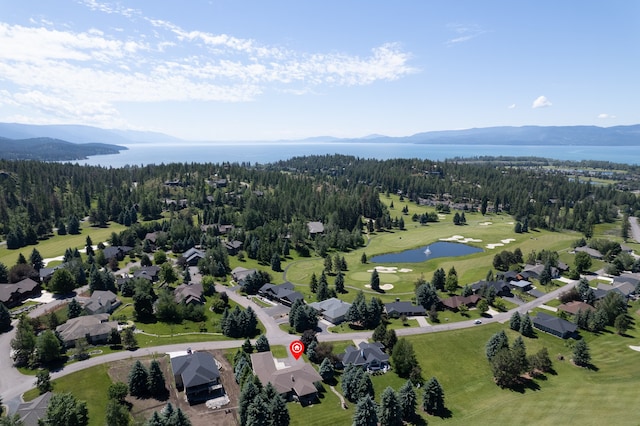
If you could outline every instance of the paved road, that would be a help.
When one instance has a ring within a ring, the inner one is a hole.
[[[637,217],[629,217],[630,226],[631,234],[632,238],[637,242],[640,243],[640,225]]]
[[[35,377],[22,375],[13,367],[9,352],[10,342],[15,334],[15,329],[0,335],[0,372],[0,394],[10,410],[14,410],[21,401],[21,395],[26,391],[34,387]],[[156,353],[161,353],[184,350],[187,345],[183,344],[175,344],[141,349],[134,351],[124,351],[96,357],[84,361],[71,364],[52,374],[53,379],[97,365],[124,359],[146,356]],[[251,306],[265,327],[270,344],[288,346],[291,341],[297,339],[296,335],[291,335],[281,330],[275,320],[251,300],[218,284],[215,289],[219,292],[225,291],[231,299],[245,308]],[[575,286],[575,280],[558,289],[530,302],[521,305],[508,312],[497,314],[490,318],[486,318],[482,323],[507,322],[514,311],[524,313],[558,297],[561,293]],[[482,325],[475,325],[472,319],[468,321],[430,325],[426,326],[400,329],[396,331],[398,336],[404,336],[463,329],[470,327],[478,327]],[[326,331],[318,334],[318,341],[338,341],[368,339],[372,336],[372,331],[367,331],[339,334]],[[223,341],[202,342],[187,344],[194,350],[224,349],[240,347],[243,342],[239,340],[227,340]]]

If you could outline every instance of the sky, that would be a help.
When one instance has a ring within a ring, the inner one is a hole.
[[[150,0],[123,1],[81,0],[0,0],[0,122],[39,124],[85,124],[104,128],[158,131],[189,140],[212,141],[297,139],[316,136],[363,137],[374,134],[404,136],[427,131],[499,126],[546,125],[593,125],[605,127],[640,123],[640,2],[627,0],[537,1],[379,0],[191,0],[183,2]]]

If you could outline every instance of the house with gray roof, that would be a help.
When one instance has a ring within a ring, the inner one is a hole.
[[[532,320],[533,326],[538,329],[545,332],[556,336],[565,339],[572,337],[576,334],[578,328],[577,325],[568,321],[555,316],[540,312]]]
[[[207,352],[194,352],[188,351],[186,355],[177,356],[171,358],[171,365],[177,389],[184,389],[186,400],[191,404],[204,401],[222,396],[224,393],[224,389],[220,381],[220,373],[215,359],[211,353]]]
[[[249,269],[242,267],[236,267],[231,271],[231,275],[233,279],[237,284],[241,284],[244,279],[250,275],[257,272],[256,269]]]
[[[591,248],[587,246],[582,246],[584,247],[577,247],[573,250],[577,253],[578,252],[584,252],[588,254],[591,257],[595,259],[603,259],[603,257],[602,253],[595,249]]]
[[[105,313],[111,313],[122,303],[112,291],[95,290],[89,299],[85,299],[84,306],[85,311],[90,315]]]
[[[20,420],[24,426],[39,426],[39,420],[44,418],[46,414],[49,402],[53,394],[49,391],[28,402],[22,403],[18,406],[16,413],[19,416]]]
[[[39,283],[29,278],[26,278],[16,283],[0,283],[0,301],[8,308],[10,308],[18,305],[28,298],[37,296],[41,290]]]
[[[271,300],[276,301],[288,306],[291,306],[295,300],[303,300],[303,295],[300,293],[294,290],[294,285],[288,281],[282,284],[276,285],[269,283],[265,284],[258,290],[258,294]]]
[[[269,351],[267,352],[254,353],[250,355],[253,372],[260,380],[264,386],[270,382],[275,388],[279,394],[283,396],[285,400],[296,400],[304,404],[313,402],[318,400],[318,396],[317,389],[313,383],[322,381],[322,378],[312,365],[302,361],[297,361],[291,366],[278,368],[272,353]]]
[[[320,234],[324,232],[324,226],[322,222],[317,221],[313,221],[307,223],[308,230],[310,235],[313,236],[317,234]]]
[[[341,364],[346,367],[350,364],[361,367],[369,371],[376,371],[383,370],[389,366],[389,355],[383,352],[384,345],[379,342],[368,343],[366,342],[361,342],[357,348],[351,345],[346,348],[344,353],[340,355]]]
[[[503,296],[508,296],[512,295],[510,286],[508,285],[507,281],[502,280],[494,281],[486,281],[482,280],[471,284],[472,291],[476,294],[480,293],[484,293],[485,289],[492,288],[494,289],[496,296],[502,297]],[[513,278],[515,280],[515,274]]]
[[[86,338],[89,344],[100,344],[107,343],[112,328],[118,329],[118,325],[117,321],[109,321],[109,314],[105,313],[82,316],[67,320],[67,322],[56,327],[56,331],[66,347],[74,346],[76,341],[82,338]]]
[[[331,298],[323,301],[311,303],[309,305],[318,311],[319,314],[327,321],[336,325],[344,321],[347,312],[352,305],[349,303],[336,298]]]
[[[403,315],[408,316],[422,316],[426,315],[426,309],[421,305],[414,305],[408,301],[402,301],[396,300],[395,302],[384,304],[385,312],[391,317],[397,318]]]
[[[203,286],[201,283],[183,283],[177,287],[174,291],[174,295],[175,299],[178,303],[193,304],[201,305],[205,302]]]
[[[195,266],[198,264],[199,260],[205,258],[205,253],[201,250],[194,248],[190,248],[182,254],[181,258],[184,259],[185,263],[190,266]]]

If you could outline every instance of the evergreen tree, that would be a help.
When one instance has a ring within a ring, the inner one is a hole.
[[[9,271],[7,267],[4,263],[0,262],[0,283],[5,283],[9,282]]]
[[[491,336],[487,343],[485,349],[486,355],[488,360],[491,361],[494,356],[502,349],[509,347],[508,339],[506,334],[503,329]]]
[[[248,409],[252,401],[256,399],[260,392],[256,385],[251,381],[247,381],[242,388],[242,390],[239,399],[239,404],[238,413],[241,426],[247,424],[247,419]]]
[[[329,291],[327,279],[325,274],[324,271],[321,275],[318,285],[317,289],[316,300],[319,302],[323,301],[329,298]]]
[[[421,285],[417,288],[416,295],[416,299],[417,303],[424,307],[426,311],[429,310],[434,306],[436,306],[439,300],[435,287],[432,284],[426,283]]]
[[[398,399],[400,404],[402,415],[403,420],[407,422],[411,421],[416,415],[417,397],[411,380],[407,380],[407,382],[399,389],[398,394]]]
[[[249,339],[247,337],[242,345],[242,350],[247,353],[249,354],[253,353],[254,348]]]
[[[165,379],[159,363],[156,359],[151,361],[148,374],[148,392],[153,396],[161,396],[167,393],[165,382]]]
[[[130,394],[137,397],[143,397],[147,395],[148,391],[149,374],[147,370],[141,362],[137,360],[132,367],[129,374],[129,381],[128,385]]]
[[[418,366],[418,362],[412,344],[407,340],[401,337],[392,349],[392,361],[393,367],[399,377],[408,378],[414,368]]]
[[[438,290],[443,291],[445,290],[446,276],[445,272],[443,268],[438,268],[434,273],[431,283],[434,288]]]
[[[591,357],[589,349],[585,341],[583,340],[578,340],[574,346],[573,355],[573,361],[575,365],[582,366],[588,366],[591,361]]]
[[[396,336],[395,330],[391,329],[390,329],[386,331],[385,337],[383,343],[387,352],[388,353],[392,353],[393,349],[398,341],[397,334]]]
[[[319,369],[319,373],[325,383],[332,382],[334,377],[335,373],[333,365],[327,356],[322,362]]]
[[[79,317],[82,313],[82,305],[75,299],[77,298],[73,298],[69,303],[67,307],[68,318],[70,319]]]
[[[43,426],[58,426],[63,425],[84,426],[88,425],[88,410],[85,401],[79,401],[70,393],[54,393],[49,402],[45,416],[41,421]]]
[[[335,280],[335,289],[336,293],[342,294],[345,293],[344,275],[343,275],[341,271],[337,273]]]
[[[255,347],[257,352],[266,352],[270,351],[270,345],[268,339],[265,334],[261,334],[256,341]]]
[[[520,333],[524,336],[529,337],[533,337],[534,335],[533,325],[531,320],[528,314],[526,314],[521,318],[521,322]]]
[[[518,311],[514,311],[510,319],[510,329],[519,332],[521,327],[521,319],[520,315]]]
[[[30,256],[29,262],[33,268],[37,271],[40,271],[44,266],[44,262],[42,257],[38,250],[34,247]]]
[[[384,343],[385,336],[387,331],[387,327],[385,322],[380,322],[380,324],[375,328],[372,336],[372,340],[375,342],[380,342]]]
[[[26,315],[22,315],[19,320],[16,330],[16,334],[11,342],[11,346],[14,351],[14,360],[17,366],[21,366],[26,365],[29,361],[36,346],[36,336],[33,328],[27,316]]]
[[[380,291],[380,279],[378,271],[374,267],[374,269],[371,276],[370,285],[371,289],[375,291]]]
[[[128,426],[130,423],[130,416],[129,412],[125,406],[119,403],[115,400],[109,400],[107,403],[105,419],[106,426]]]
[[[310,281],[310,290],[312,293],[316,293],[318,288],[318,282],[316,274],[313,272]]]
[[[281,261],[280,256],[279,254],[274,252],[271,259],[271,269],[276,272],[280,272],[282,270],[281,267]]]
[[[528,371],[529,365],[528,357],[527,357],[525,344],[521,336],[518,336],[515,340],[512,346],[511,351],[511,355],[514,359],[514,362],[517,363],[520,372],[524,372]]]
[[[422,406],[423,410],[430,414],[438,414],[442,412],[445,408],[444,399],[444,392],[441,386],[436,378],[432,377],[426,384],[424,388],[423,397],[423,402]]]
[[[4,332],[9,330],[11,327],[11,316],[10,312],[4,304],[4,303],[0,302],[0,332]]]
[[[37,372],[36,377],[36,386],[40,394],[41,395],[49,391],[53,391],[53,386],[50,379],[50,374],[49,370],[44,369]]]
[[[284,401],[270,383],[268,383],[264,390],[265,395],[268,402],[267,407],[268,414],[267,417],[269,426],[288,426],[290,423],[290,415]],[[269,389],[273,389],[273,395],[268,395]]]
[[[359,379],[356,386],[355,393],[352,397],[353,401],[357,401],[366,396],[370,396],[371,398],[375,398],[375,392],[370,376],[361,369],[359,375]]]
[[[354,414],[353,419],[353,426],[377,426],[378,424],[377,408],[375,403],[370,396],[366,396],[366,397],[358,401]]]
[[[402,410],[396,394],[392,388],[388,386],[383,392],[381,396],[381,402],[378,411],[378,418],[382,426],[400,426],[403,424],[402,417]]]

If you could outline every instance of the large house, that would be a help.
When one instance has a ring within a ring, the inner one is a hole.
[[[197,304],[199,305],[204,304],[205,300],[203,294],[204,294],[203,287],[202,283],[183,283],[174,290],[174,295],[175,299],[178,303],[182,302],[186,304]]]
[[[85,299],[84,306],[85,311],[90,315],[106,313],[111,313],[122,303],[112,291],[95,290],[89,299]]]
[[[192,352],[189,350],[186,355],[171,357],[171,364],[177,389],[184,389],[186,399],[191,404],[204,401],[222,396],[225,390],[220,382],[220,373],[217,364],[213,355],[207,352]]]
[[[288,281],[282,284],[276,285],[269,283],[265,284],[259,289],[258,294],[271,300],[274,300],[287,306],[291,306],[295,300],[303,300],[303,295],[300,293],[294,290],[294,285]]]
[[[351,345],[346,348],[344,353],[340,355],[342,365],[347,366],[350,364],[361,367],[369,371],[377,371],[386,369],[389,365],[389,355],[381,350],[385,347],[379,342],[369,343],[365,342],[361,342],[357,348]]]
[[[564,339],[574,336],[577,330],[577,325],[555,316],[540,312],[532,320],[533,326],[540,330]]]
[[[45,418],[49,402],[53,394],[49,391],[28,402],[22,403],[18,406],[16,413],[18,415],[23,426],[39,426],[39,420]]]
[[[181,257],[187,265],[192,266],[196,266],[201,259],[205,258],[205,252],[195,248],[191,248],[183,253]]]
[[[0,283],[0,300],[6,307],[10,308],[18,305],[28,298],[38,296],[41,290],[39,283],[29,278],[26,278],[18,282],[10,284],[6,283]]]
[[[332,298],[319,302],[310,303],[309,306],[313,307],[325,320],[335,325],[339,324],[345,320],[346,313],[352,305],[337,298]]]
[[[471,285],[471,289],[475,294],[482,293],[486,290],[485,289],[493,288],[496,296],[500,297],[505,296],[511,296],[511,289],[507,281],[503,280],[499,280],[497,281],[478,281],[472,284]]]
[[[305,362],[298,362],[293,366],[282,368],[277,367],[272,353],[270,351],[251,354],[250,356],[254,374],[258,377],[263,384],[271,383],[279,393],[287,400],[297,400],[304,404],[313,402],[318,399],[317,389],[314,383],[322,380],[322,378],[316,370],[309,364]]]
[[[594,307],[584,302],[580,301],[571,301],[566,303],[559,305],[557,309],[561,311],[565,312],[571,315],[575,315],[577,312],[582,311],[584,312],[589,311],[595,311]]]
[[[123,260],[126,255],[135,248],[128,246],[108,246],[110,247],[105,247],[102,251],[104,255],[105,259],[109,260],[113,258],[117,259],[119,261]]]
[[[56,327],[56,331],[66,347],[74,346],[78,339],[86,338],[89,344],[96,344],[107,343],[112,328],[118,329],[118,325],[117,321],[109,321],[109,314],[105,313],[100,314],[82,316],[70,319],[65,323]]]
[[[426,315],[426,309],[421,305],[414,305],[408,301],[401,301],[397,300],[394,302],[385,304],[385,311],[388,316],[397,318],[403,315],[408,316],[422,316]]]
[[[245,279],[250,275],[251,275],[257,272],[257,270],[255,269],[249,269],[242,267],[236,267],[231,271],[231,275],[233,279],[236,283],[241,285],[244,280]]]
[[[322,234],[324,231],[324,226],[322,222],[317,221],[313,221],[307,223],[308,230],[310,235],[314,236],[318,234]]]
[[[475,306],[481,298],[479,295],[474,294],[466,297],[457,295],[441,300],[440,302],[444,307],[453,311],[457,311],[462,306],[471,307],[475,307]]]

